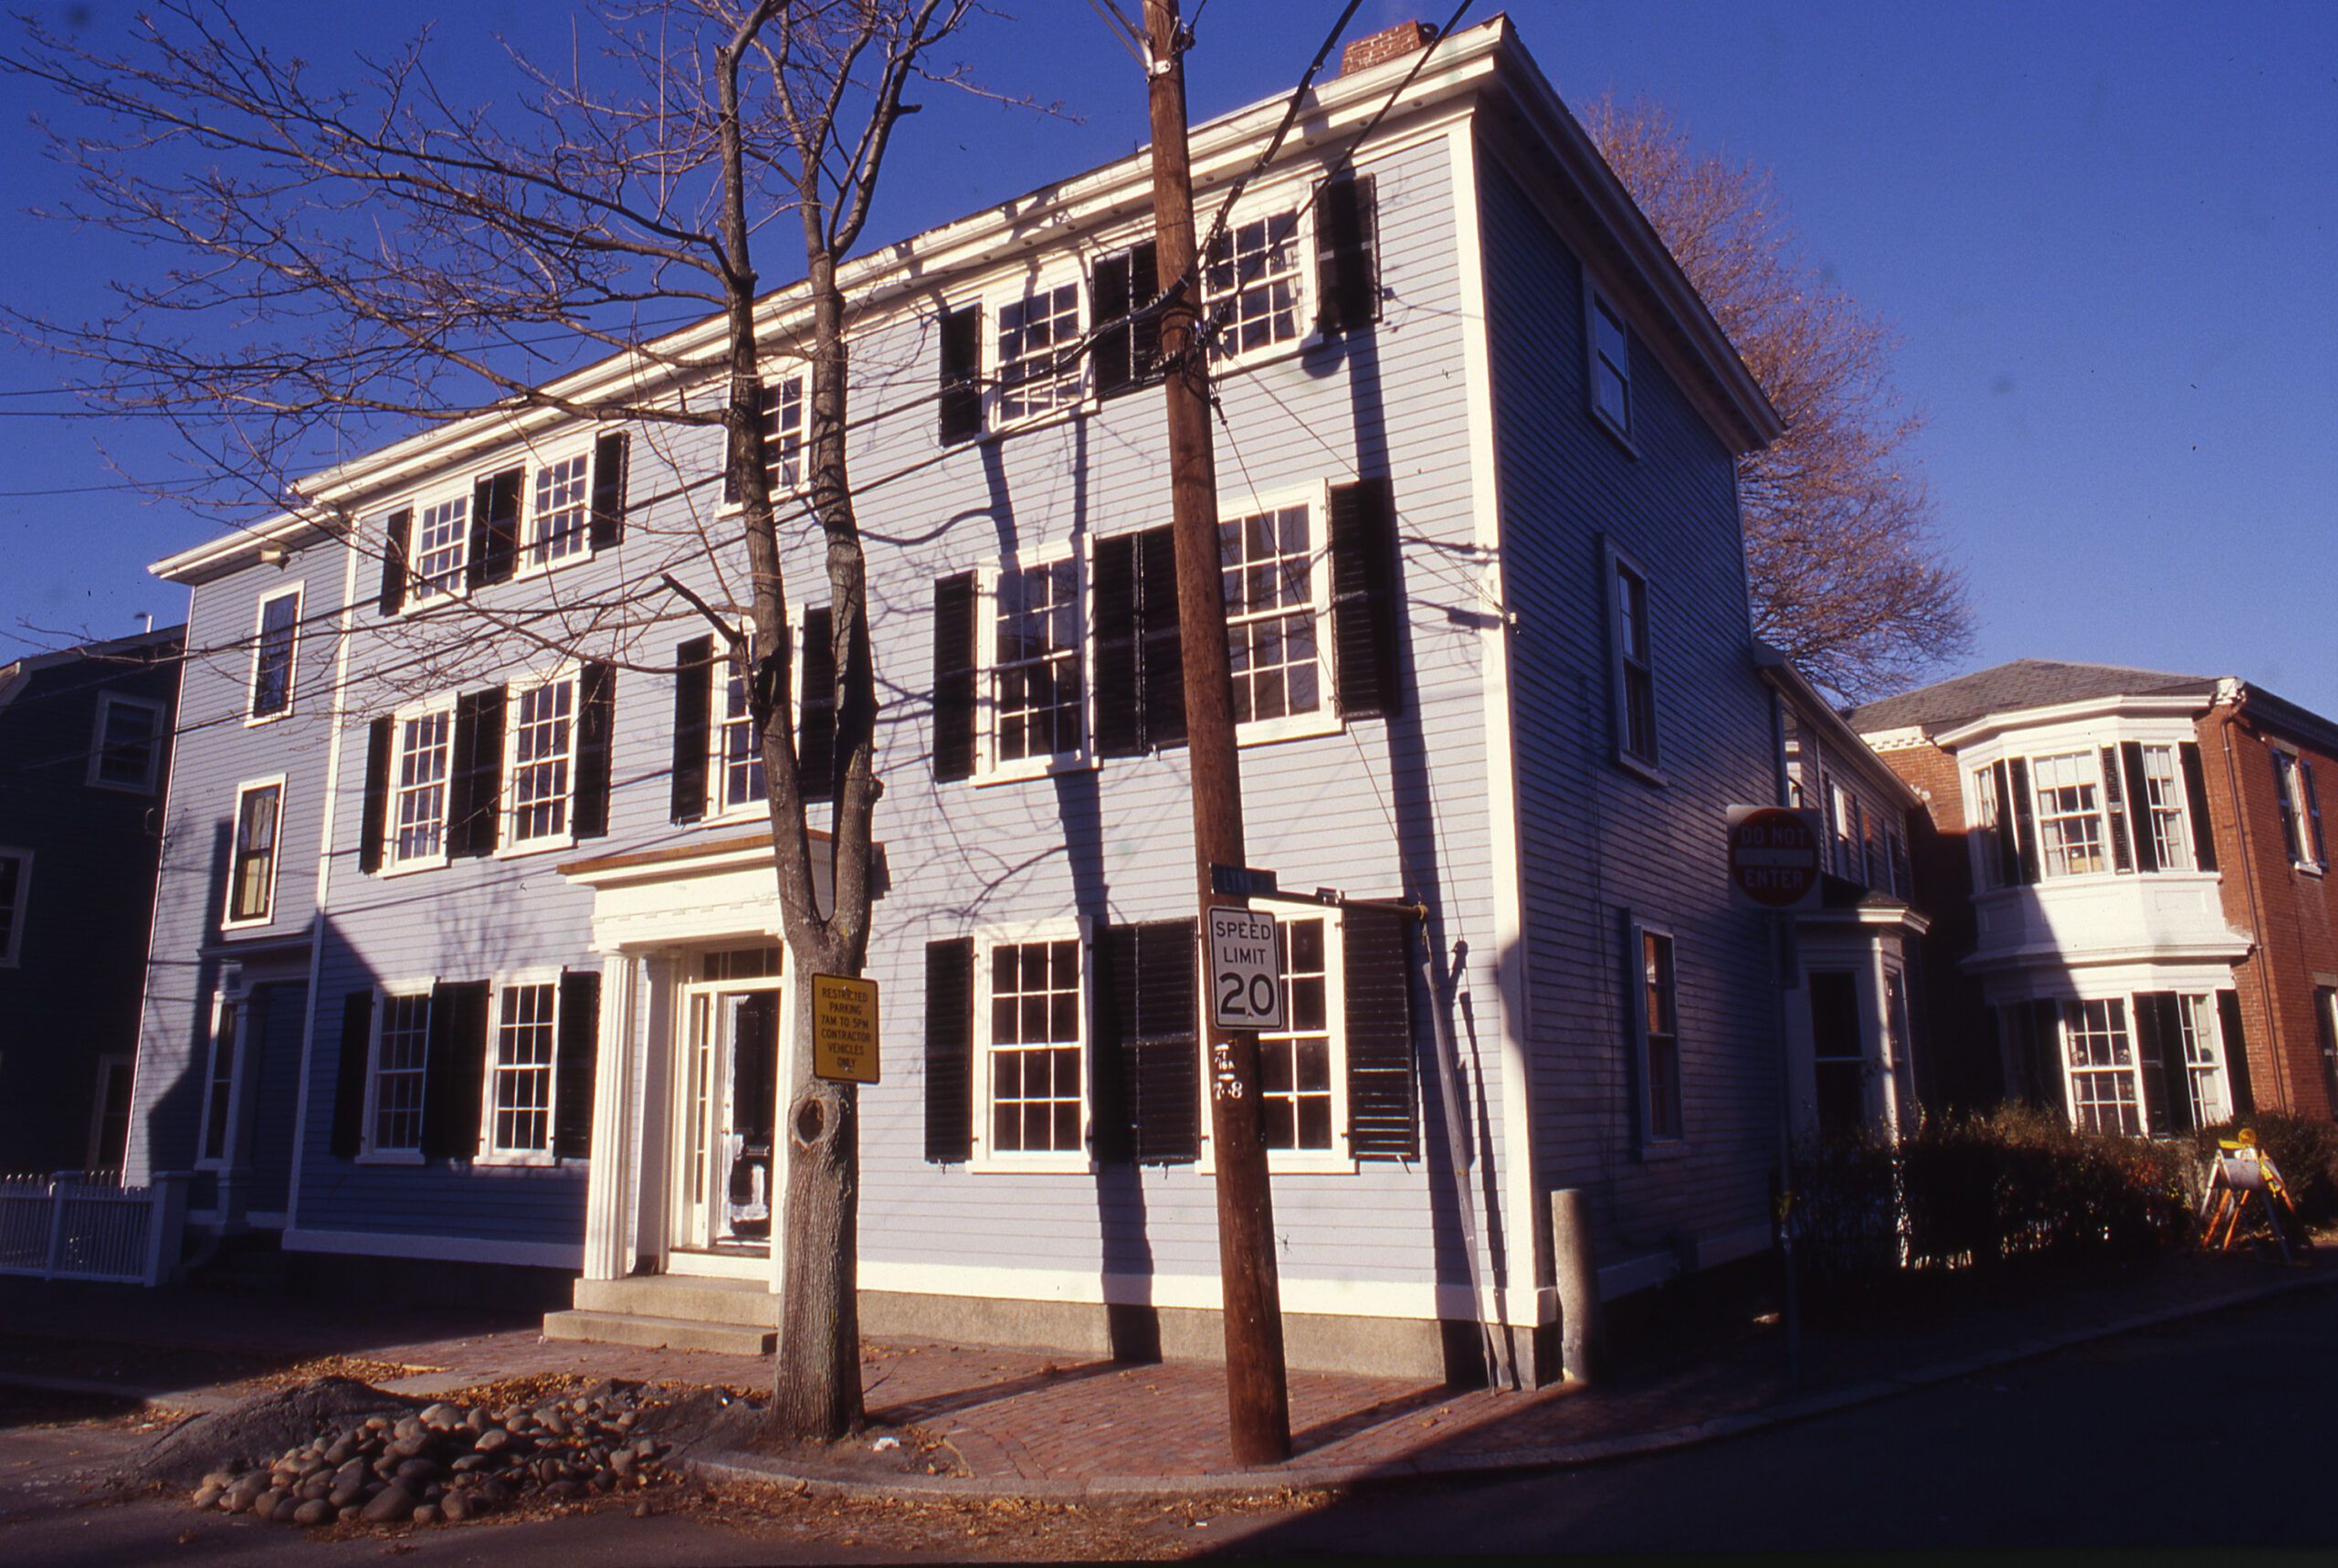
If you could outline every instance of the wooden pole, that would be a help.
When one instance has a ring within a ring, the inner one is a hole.
[[[1207,364],[1197,330],[1199,287],[1182,58],[1185,39],[1175,0],[1145,0],[1157,272],[1173,292],[1161,321],[1173,501],[1174,539],[1191,776],[1197,890],[1204,932],[1212,905],[1244,907],[1242,900],[1215,894],[1210,867],[1245,865],[1243,822],[1220,569]],[[1231,1448],[1237,1464],[1277,1463],[1290,1455],[1290,1420],[1267,1159],[1258,1099],[1257,1040],[1254,1032],[1211,1030],[1210,1097],[1219,1235]]]

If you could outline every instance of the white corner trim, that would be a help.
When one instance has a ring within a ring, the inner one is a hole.
[[[506,1263],[582,1271],[584,1248],[581,1243],[549,1243],[430,1236],[399,1233],[287,1228],[282,1238],[286,1250],[374,1257],[404,1258],[449,1262]]]

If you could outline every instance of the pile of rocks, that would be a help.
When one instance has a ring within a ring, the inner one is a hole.
[[[193,1496],[194,1507],[311,1526],[345,1521],[427,1524],[471,1519],[527,1498],[569,1500],[654,1485],[667,1475],[668,1444],[634,1430],[651,1407],[635,1389],[614,1388],[606,1392],[527,1407],[490,1408],[439,1403],[411,1415],[372,1415],[327,1430],[267,1466],[213,1470]]]

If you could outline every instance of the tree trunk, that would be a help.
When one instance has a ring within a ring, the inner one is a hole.
[[[786,1158],[780,1333],[771,1423],[782,1434],[833,1440],[855,1429],[863,1420],[857,1302],[858,1110],[856,1086],[818,1080],[811,1076],[813,1033],[809,965],[792,951],[790,983],[796,988],[790,1074],[795,1086],[784,1121]]]

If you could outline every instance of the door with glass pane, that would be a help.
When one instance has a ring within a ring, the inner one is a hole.
[[[779,1083],[779,990],[769,983],[759,986],[693,985],[684,992],[684,1059],[678,1178],[679,1245],[688,1249],[753,1254],[768,1252],[773,1229],[777,1170],[774,1145]]]

